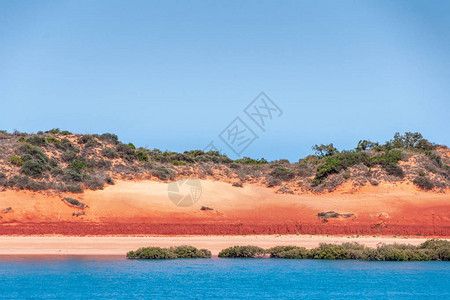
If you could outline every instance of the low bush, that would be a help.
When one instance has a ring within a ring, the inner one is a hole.
[[[61,187],[60,190],[64,192],[69,192],[78,194],[83,193],[83,189],[80,185],[74,184],[76,185],[66,185]]]
[[[114,185],[115,183],[113,179],[108,175],[105,179],[105,182],[110,185]]]
[[[58,144],[62,142],[58,139],[53,137],[48,137],[45,139],[47,143]]]
[[[318,248],[315,248],[311,250],[308,254],[308,258],[315,259],[337,260],[343,259],[347,259],[348,257],[348,252],[346,248],[341,245],[330,244],[326,244],[322,243]]]
[[[4,185],[11,187],[15,187],[19,189],[26,190],[30,190],[34,191],[45,190],[49,188],[49,187],[46,182],[35,181],[26,176],[20,176],[16,175],[8,179],[8,180]]]
[[[234,187],[241,187],[242,189],[243,185],[241,182],[233,182],[232,185]]]
[[[379,246],[375,249],[365,248],[362,259],[366,260],[385,261],[425,261],[430,260],[430,256],[426,254],[426,251],[417,249],[416,247],[410,245],[396,244],[390,245],[383,245]]]
[[[5,174],[1,172],[0,173],[0,186],[2,186],[6,185],[7,181],[7,177],[6,174]]]
[[[266,252],[263,248],[257,246],[253,246],[247,245],[249,246],[234,246],[221,250],[218,256],[222,258],[261,258],[265,256]]]
[[[144,151],[142,150],[140,150],[136,152],[136,155],[139,161],[144,162],[148,162],[149,160],[148,154]]]
[[[20,157],[14,156],[10,159],[10,163],[14,165],[19,167],[23,165],[23,161]]]
[[[429,256],[431,261],[432,260],[450,261],[450,241],[446,240],[431,239],[426,241],[418,246],[418,249],[423,249]]]
[[[27,142],[33,145],[41,147],[46,146],[47,143],[45,138],[43,137],[45,136],[38,135],[34,135],[26,139],[26,143]]]
[[[159,166],[152,170],[152,175],[156,176],[158,179],[162,180],[166,180],[170,179],[174,177],[174,173],[170,170],[164,166]]]
[[[280,179],[272,177],[273,176],[269,176],[266,181],[267,187],[272,187],[279,186],[283,183],[282,182]]]
[[[134,145],[132,148],[130,145],[127,145],[122,143],[118,143],[116,147],[117,152],[128,155],[134,155],[135,153],[135,149]]]
[[[74,171],[78,173],[80,173],[85,169],[87,168],[86,164],[86,160],[82,157],[78,157],[70,163],[68,167],[69,169]]]
[[[106,157],[110,159],[113,159],[117,157],[117,153],[115,149],[111,148],[105,148],[101,150],[101,154]]]
[[[83,174],[69,168],[70,169],[66,169],[63,174],[63,178],[64,182],[70,183],[71,182],[82,182],[83,180]]]
[[[316,184],[320,183],[329,175],[340,172],[352,166],[362,163],[366,165],[370,165],[370,160],[369,156],[365,153],[361,152],[348,151],[344,151],[331,156],[325,156],[322,160],[324,162],[317,167],[316,174],[314,180]]]
[[[83,180],[85,187],[91,190],[103,190],[105,181],[97,177],[89,176]]]
[[[245,157],[238,159],[234,161],[235,163],[240,164],[267,164],[268,162],[267,160],[263,158],[259,159],[253,159],[248,157]]]
[[[277,246],[267,250],[267,251],[270,255],[271,258],[295,259],[303,259],[308,258],[308,251],[307,249],[303,247],[293,246]]]
[[[382,165],[384,170],[390,175],[396,176],[397,177],[402,178],[404,177],[404,173],[401,167],[397,165],[391,163],[387,163]]]
[[[413,181],[414,184],[419,188],[423,190],[432,190],[434,187],[434,185],[432,181],[426,177],[420,176],[420,175],[416,177],[415,178]]]
[[[37,159],[31,159],[24,162],[22,167],[21,172],[28,176],[30,176],[34,178],[38,178],[42,177],[43,172],[51,169],[47,162]]]
[[[283,181],[288,181],[294,178],[296,174],[294,171],[284,167],[279,166],[275,168],[270,174],[273,178],[275,178],[279,179]]]
[[[205,249],[198,249],[192,246],[184,245],[180,245],[182,246],[178,246],[169,248],[169,250],[176,254],[177,258],[211,258],[211,253],[209,250]]]
[[[77,156],[77,154],[72,150],[67,150],[61,155],[61,159],[65,162],[71,162],[75,160]]]
[[[79,152],[79,149],[69,140],[65,138],[63,138],[60,143],[56,143],[55,146],[57,148],[63,150],[71,150],[77,153]]]
[[[117,144],[119,140],[118,141],[118,136],[114,134],[109,133],[105,133],[101,135],[100,134],[99,138],[104,141],[115,144]]]
[[[98,144],[95,137],[91,135],[82,135],[82,136],[78,138],[78,144],[86,144],[90,143],[91,145]]]
[[[170,249],[157,247],[146,247],[142,248],[137,249],[139,250],[134,251],[130,251],[125,255],[129,259],[177,259],[177,255],[172,251]]]
[[[47,131],[45,131],[45,133],[58,134],[61,132],[59,128],[55,128]]]

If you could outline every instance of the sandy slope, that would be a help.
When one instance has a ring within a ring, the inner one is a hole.
[[[423,235],[450,236],[450,193],[423,192],[418,190],[411,184],[382,184],[378,186],[366,186],[356,191],[350,186],[343,185],[331,193],[316,194],[306,193],[299,195],[276,194],[275,190],[255,185],[246,185],[242,188],[234,187],[229,183],[202,180],[202,195],[198,202],[189,207],[178,207],[169,200],[167,192],[167,184],[154,181],[121,181],[100,191],[87,191],[81,195],[56,194],[6,190],[0,193],[0,209],[11,207],[12,211],[0,214],[0,234],[61,234],[72,235],[143,234],[267,234],[271,233],[292,234],[298,233],[319,234],[348,234]],[[354,217],[330,219],[325,224],[316,213],[331,210],[341,213],[354,213]],[[62,200],[62,196],[71,196],[90,206],[84,210],[85,215],[73,216],[83,210],[69,206]],[[215,210],[199,210],[203,206],[208,206]]]

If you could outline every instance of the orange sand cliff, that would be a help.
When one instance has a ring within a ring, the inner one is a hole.
[[[0,235],[9,235],[61,234],[68,235],[148,235],[153,234],[176,235],[195,234],[199,235],[278,234],[345,234],[446,236],[450,236],[450,193],[426,192],[420,191],[410,183],[384,183],[377,186],[365,186],[353,191],[350,184],[341,186],[335,191],[318,194],[302,193],[298,195],[278,194],[272,189],[257,185],[246,184],[242,189],[220,181],[202,180],[202,193],[198,202],[189,207],[178,207],[169,200],[167,192],[167,184],[155,181],[117,181],[115,185],[99,191],[87,191],[79,195],[59,194],[51,192],[38,192],[7,190],[0,192],[0,210],[11,207],[10,211],[0,212]],[[335,211],[339,213],[354,213],[352,217],[329,218],[326,223],[316,214],[325,211]],[[61,199],[68,196],[75,198],[89,206],[83,210],[69,205]],[[203,205],[214,210],[200,210]]]

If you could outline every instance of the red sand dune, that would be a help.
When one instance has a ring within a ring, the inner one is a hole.
[[[121,181],[100,191],[87,191],[83,194],[75,195],[6,190],[0,193],[0,210],[11,207],[12,211],[0,213],[0,235],[29,235],[52,234],[75,235],[228,235],[253,234],[285,234],[392,235],[450,236],[450,200],[449,193],[426,192],[419,191],[410,183],[387,184],[383,183],[377,186],[366,186],[356,191],[349,185],[343,185],[333,192],[320,194],[304,193],[297,195],[276,194],[273,189],[247,184],[242,189],[223,182],[204,180],[202,184],[202,195],[198,202],[189,207],[178,207],[169,200],[167,192],[167,184],[154,181]],[[316,214],[325,211],[335,211],[339,213],[352,213],[356,215],[348,218],[331,218],[325,223]],[[88,205],[87,209],[81,210],[68,205],[62,199],[63,195],[73,197]],[[214,210],[200,210],[202,206],[209,206]],[[84,215],[73,215],[84,211]]]

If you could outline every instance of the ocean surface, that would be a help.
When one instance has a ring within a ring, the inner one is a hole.
[[[150,299],[169,298],[185,299],[226,298],[303,298],[312,299],[369,298],[414,299],[423,298],[450,299],[450,262],[382,262],[336,261],[262,259],[182,259],[167,261],[146,261],[128,260],[117,257],[94,257],[69,256],[60,258],[38,257],[0,257],[0,299],[30,298],[73,299],[81,298],[85,299],[92,298],[108,299],[113,298],[146,298]]]

